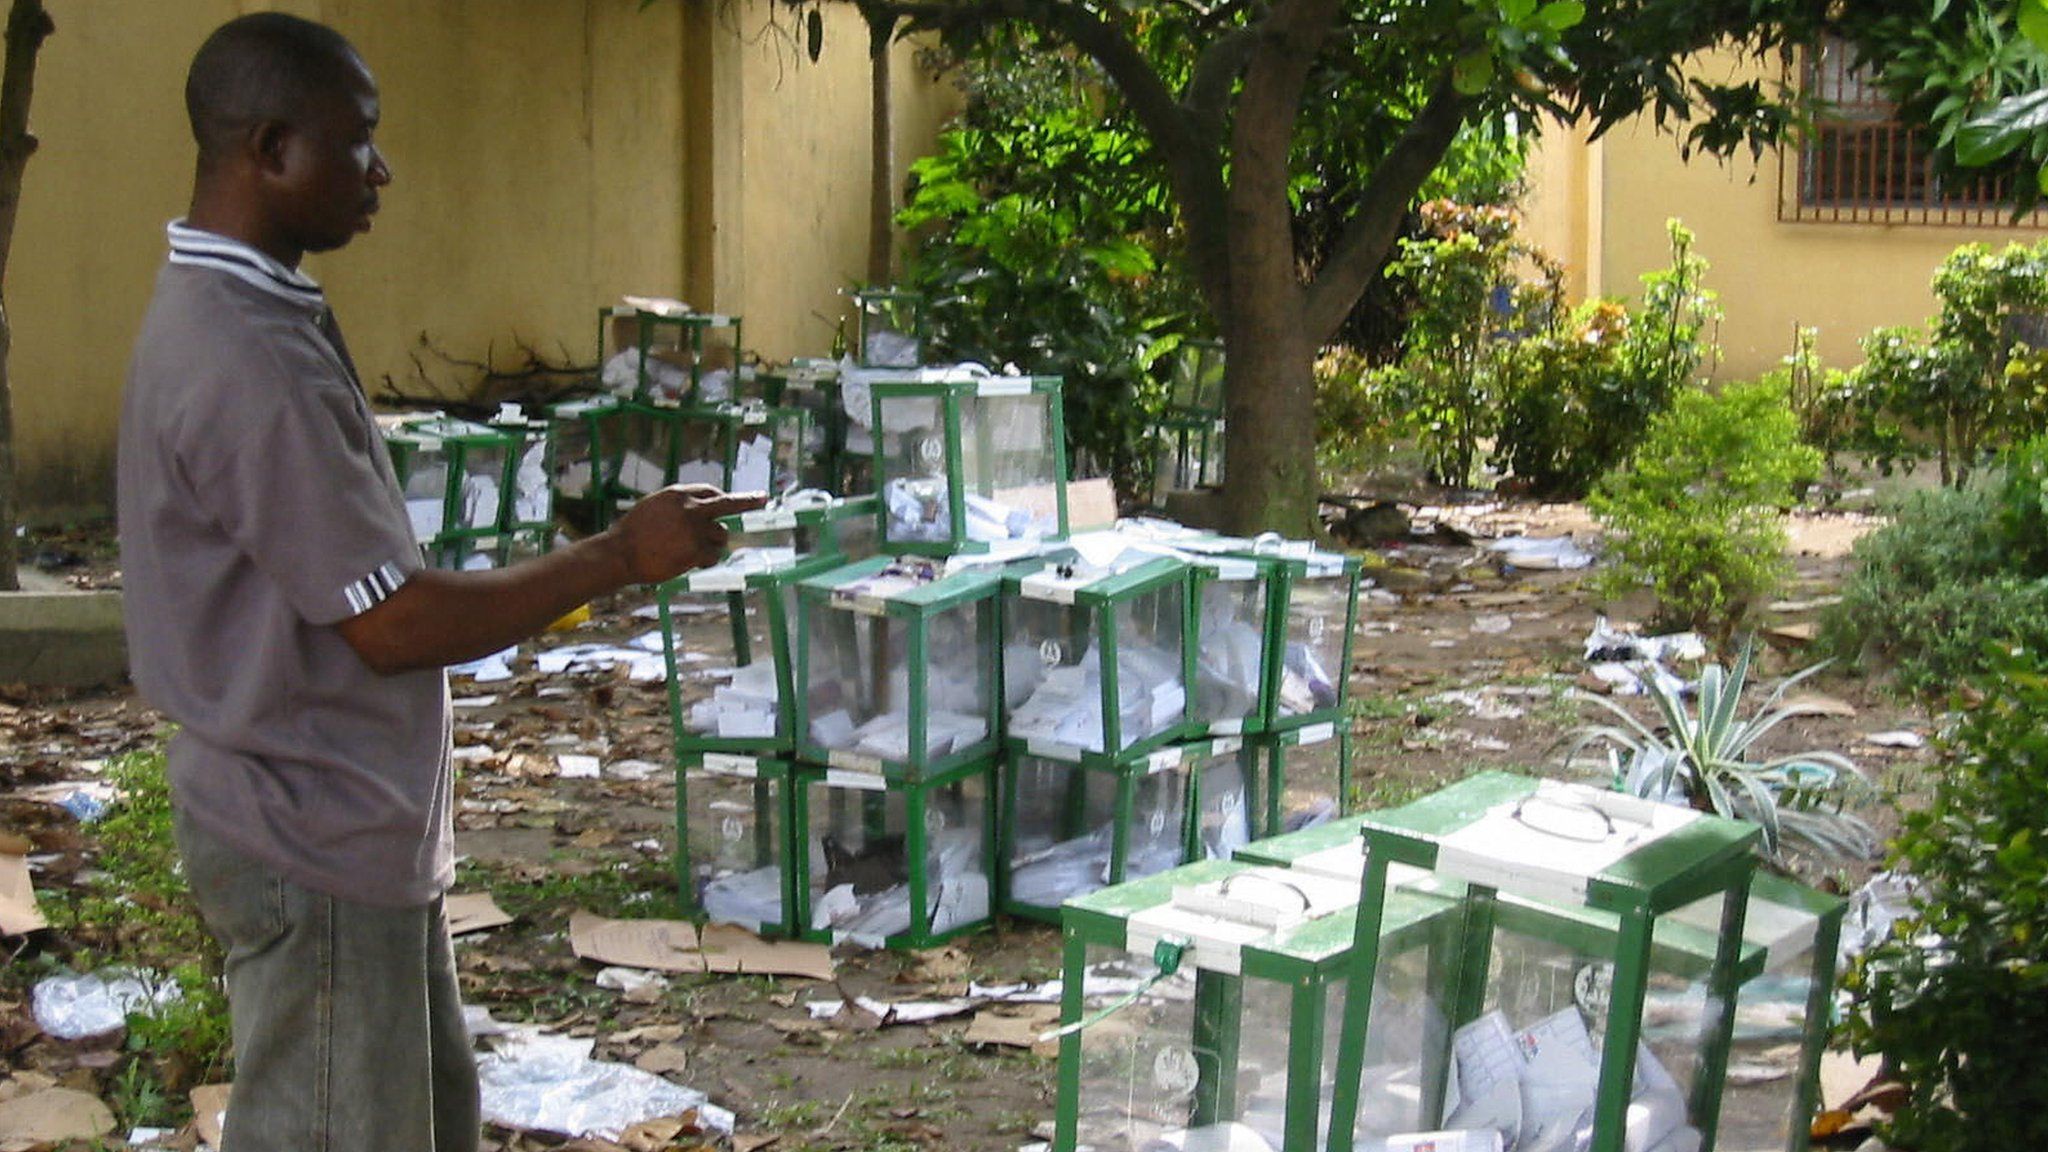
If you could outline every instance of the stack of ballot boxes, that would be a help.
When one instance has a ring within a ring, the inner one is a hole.
[[[795,748],[792,636],[795,581],[838,565],[836,555],[800,556],[792,547],[740,546],[717,565],[691,572],[658,588],[656,600],[666,653],[676,779],[677,844],[675,866],[684,912],[778,936],[794,932],[794,869],[790,862],[793,757]],[[722,632],[734,655],[729,674],[701,699],[684,700],[683,683],[696,680],[691,633]]]
[[[1192,761],[1174,744],[1194,731],[1187,707],[1195,657],[1188,625],[1190,566],[1178,558],[1131,553],[1097,564],[1068,549],[1012,565],[1003,580],[1003,718],[1007,753],[1004,816],[1006,911],[1052,919],[1065,897],[1181,864],[1188,854]]]
[[[385,431],[385,438],[415,534],[430,566],[452,569],[490,567],[501,563],[501,536],[505,531],[516,467],[521,460],[522,435],[440,414],[407,417]]]
[[[1351,962],[1354,987],[1377,977],[1388,959],[1378,944],[1395,894],[1422,892],[1449,900],[1458,912],[1457,942],[1440,967],[1449,1039],[1406,1068],[1371,1068],[1380,1004],[1362,998],[1346,1001],[1331,1131],[1388,1130],[1371,1117],[1389,1075],[1422,1074],[1423,1125],[1448,1147],[1583,1150],[1587,1152],[1710,1152],[1714,1147],[1738,988],[1764,964],[1763,953],[1743,942],[1758,832],[1756,826],[1580,786],[1485,773],[1407,806],[1362,817],[1364,859]],[[1404,865],[1423,873],[1400,885],[1394,869]]]
[[[721,519],[720,524],[729,531],[729,547],[759,547],[785,549],[799,558],[822,556],[836,557],[841,563],[852,563],[876,555],[879,549],[874,496],[837,497],[816,489],[803,489],[773,498],[765,507]]]
[[[1328,1144],[1370,1146],[1392,1133],[1422,1131],[1429,1054],[1441,1051],[1445,1025],[1441,971],[1460,922],[1456,904],[1439,896],[1402,892],[1389,898],[1380,924],[1379,951],[1390,959],[1375,972],[1368,999],[1388,1026],[1375,1034],[1363,1063],[1374,1070],[1391,1069],[1372,1111],[1377,1128],[1361,1128],[1359,1139],[1329,1140],[1344,1012],[1354,980],[1357,884],[1275,868],[1209,859],[1073,899],[1063,917],[1062,1027],[1053,1150],[1104,1152],[1320,1152]]]
[[[862,373],[871,403],[870,428],[884,550],[892,554],[949,556],[964,552],[1025,554],[1067,533],[1066,468],[1060,382],[1056,377],[992,376],[922,371]]]
[[[987,924],[993,911],[998,742],[1000,573],[983,567],[951,572],[934,559],[883,555],[807,578],[796,583],[796,728],[799,760],[795,800],[797,908],[801,933],[814,939],[849,939],[882,946],[924,947]]]

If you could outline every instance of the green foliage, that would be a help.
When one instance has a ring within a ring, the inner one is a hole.
[[[1941,175],[1949,176],[1958,167],[1981,170],[1985,177],[2005,178],[2017,212],[2033,207],[2048,184],[2048,36],[2048,4],[2040,0],[1865,0],[1843,7],[1840,31],[1854,43],[1859,64],[1870,69],[1900,104],[1903,117],[1931,126]]]
[[[1894,1144],[1924,1152],[1976,1152],[1981,1149],[2048,1147],[2048,1079],[2043,1079],[2039,1039],[2048,1032],[2048,806],[2048,681],[2033,650],[2015,649],[1998,656],[1989,675],[1975,683],[1984,696],[1947,741],[1928,806],[1905,814],[1890,857],[1917,882],[1911,913],[1844,975],[1850,1002],[1842,1032],[1858,1054],[1880,1053],[1909,1093],[1884,1135]]]
[[[1625,468],[1603,477],[1588,501],[1589,511],[1610,530],[1610,563],[1600,578],[1603,592],[1617,596],[1646,583],[1655,592],[1659,624],[1696,629],[1725,646],[1754,604],[1768,597],[1789,570],[1782,508],[1795,498],[1797,487],[1820,474],[1820,453],[1798,442],[1798,429],[1782,381],[1762,380],[1730,385],[1717,393],[1700,390],[1681,391],[1670,409],[1656,417]]]
[[[1197,333],[1199,306],[1191,287],[1173,271],[1173,214],[1143,136],[1123,116],[1102,116],[1090,70],[1020,31],[1013,40],[992,44],[969,62],[969,107],[940,139],[937,152],[912,164],[913,189],[898,222],[918,236],[904,283],[925,295],[933,355],[1062,376],[1070,453],[1081,471],[1110,475],[1125,498],[1149,489],[1152,458],[1144,438],[1164,399],[1164,374],[1150,371],[1154,358]]]
[[[2015,324],[2036,321],[2048,308],[2048,240],[2032,246],[2014,244],[1997,253],[1981,243],[1957,247],[1937,270],[1932,285],[1941,309],[1924,330],[1881,328],[1863,339],[1865,361],[1830,390],[1830,422],[1844,429],[1844,445],[1888,472],[1933,457],[1945,485],[1962,486],[1986,455],[2048,428],[2048,373],[2041,355],[2022,352]]]
[[[1816,708],[1783,702],[1788,691],[1826,666],[1814,665],[1782,681],[1755,713],[1744,719],[1739,713],[1751,666],[1752,646],[1745,643],[1732,665],[1705,664],[1699,676],[1697,710],[1688,705],[1681,691],[1656,678],[1648,686],[1663,726],[1653,730],[1616,702],[1600,696],[1584,696],[1620,722],[1582,728],[1564,758],[1568,766],[1589,749],[1603,747],[1613,753],[1613,787],[1650,799],[1679,798],[1694,807],[1760,825],[1762,854],[1782,864],[1793,851],[1816,856],[1825,864],[1873,857],[1877,840],[1865,822],[1845,808],[1846,803],[1868,798],[1872,791],[1860,768],[1839,752],[1815,749],[1757,759],[1761,740],[1786,720],[1816,713]]]
[[[1328,488],[1339,478],[1369,473],[1392,460],[1408,430],[1400,404],[1394,397],[1399,384],[1399,370],[1391,366],[1373,367],[1362,354],[1341,346],[1328,349],[1318,358],[1315,369],[1316,382],[1317,462]]]
[[[2048,484],[2048,440],[2036,439],[2007,454],[2005,465],[1965,486],[1914,493],[1890,509],[1889,523],[1857,542],[1841,601],[1823,616],[1817,644],[1855,668],[1890,668],[1901,688],[1914,693],[1939,692],[1985,670],[1985,654],[1994,643],[2048,650],[2048,513],[2044,513],[2044,484]]]
[[[125,1061],[115,1079],[117,1111],[127,1124],[182,1122],[187,1113],[186,1096],[191,1088],[226,1077],[232,1051],[226,1000],[218,975],[222,958],[217,943],[207,930],[180,872],[161,748],[122,755],[110,763],[104,776],[120,795],[94,827],[99,847],[98,866],[81,889],[57,893],[49,906],[52,926],[83,947],[92,967],[109,966],[154,972],[175,983],[181,995],[165,1006],[128,1015]]]

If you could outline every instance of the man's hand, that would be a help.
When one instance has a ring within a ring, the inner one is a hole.
[[[630,582],[648,584],[665,581],[690,570],[715,564],[724,554],[728,535],[717,519],[764,507],[768,497],[761,493],[728,494],[711,485],[675,485],[651,494],[634,505],[608,532],[625,564]]]

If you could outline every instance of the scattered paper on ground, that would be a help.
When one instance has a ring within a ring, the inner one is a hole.
[[[37,905],[25,856],[10,852],[0,853],[0,935],[20,935],[48,926]]]
[[[496,1051],[481,1056],[477,1062],[484,1118],[514,1128],[617,1140],[626,1129],[649,1121],[693,1116],[705,1130],[731,1132],[733,1114],[710,1104],[705,1094],[627,1065],[591,1059],[594,1040],[527,1032],[501,1040]]]
[[[497,906],[489,893],[467,893],[448,896],[444,905],[451,935],[461,935],[485,930],[513,923],[513,918]]]
[[[716,924],[703,927],[684,921],[609,920],[579,909],[571,915],[570,926],[571,948],[578,957],[606,964],[660,971],[796,975],[821,980],[830,980],[835,972],[828,945],[765,940],[737,926]]]
[[[75,1140],[84,1141],[105,1135],[115,1128],[115,1119],[105,1104],[90,1094],[66,1088],[48,1088],[0,1102],[0,1152],[22,1152],[35,1146]]]
[[[811,1017],[818,1020],[836,1020],[849,1015],[860,1021],[862,1014],[873,1019],[864,1021],[877,1028],[898,1024],[916,1024],[954,1017],[974,1011],[982,1002],[974,998],[957,998],[935,1001],[904,1001],[891,1003],[864,996],[857,996],[850,999],[808,1001],[806,1007]]]

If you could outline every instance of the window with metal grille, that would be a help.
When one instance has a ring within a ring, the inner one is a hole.
[[[1787,221],[1985,226],[2012,226],[2008,181],[1939,173],[1931,155],[1932,130],[1898,120],[1894,102],[1854,65],[1848,45],[1832,39],[1802,59],[1800,79],[1804,89],[1824,104],[1813,125],[1796,147],[1780,151],[1779,219]],[[2048,212],[2035,212],[2017,222],[2021,227],[2048,227]]]

